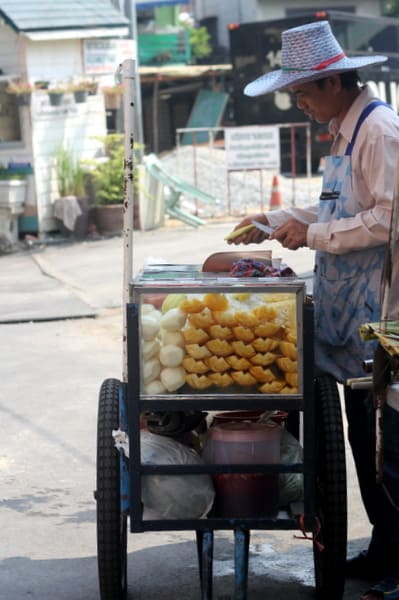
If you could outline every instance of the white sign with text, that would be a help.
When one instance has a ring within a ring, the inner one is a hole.
[[[226,164],[227,170],[236,170],[267,169],[280,170],[280,145],[279,128],[274,126],[246,126],[244,127],[228,127],[224,129],[225,134]]]

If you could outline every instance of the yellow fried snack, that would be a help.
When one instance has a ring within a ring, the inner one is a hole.
[[[285,381],[275,380],[274,381],[265,383],[261,386],[258,389],[259,392],[267,394],[278,393],[282,392],[281,391],[285,386]]]
[[[296,345],[292,343],[287,341],[280,341],[279,346],[280,350],[283,355],[284,356],[289,358],[292,360],[296,360],[297,358],[297,350]]]
[[[291,372],[287,372],[284,374],[286,382],[290,385],[288,386],[297,387],[298,385],[298,375],[295,371],[295,373]]]
[[[213,384],[219,387],[226,387],[232,384],[233,380],[231,376],[227,373],[210,373],[207,377],[211,380]]]
[[[213,338],[229,340],[233,338],[233,336],[232,329],[229,327],[223,326],[219,324],[214,324],[209,327],[209,333],[212,339]]]
[[[182,330],[183,336],[187,344],[202,344],[208,340],[209,336],[207,332],[200,328],[190,328]]]
[[[299,388],[295,387],[286,386],[282,388],[280,392],[282,394],[296,394],[298,393],[298,389]]]
[[[274,363],[277,357],[276,353],[268,352],[264,354],[260,353],[256,353],[253,357],[250,358],[251,363],[255,365],[259,365],[264,367]]]
[[[188,355],[197,360],[201,360],[210,356],[211,356],[211,353],[205,345],[202,346],[198,344],[186,344],[185,349]]]
[[[276,362],[279,368],[285,373],[296,373],[298,368],[297,361],[294,361],[287,357],[279,357],[281,358],[277,358]]]
[[[202,390],[207,388],[211,386],[212,385],[212,381],[210,380],[208,376],[204,375],[192,374],[188,374],[186,377],[186,383],[191,387],[195,389],[199,389]]]
[[[250,386],[255,384],[256,383],[256,379],[247,371],[231,371],[231,376],[234,381],[241,386]]]
[[[226,357],[226,361],[232,369],[237,370],[247,370],[250,368],[251,364],[248,359],[233,354],[231,355]]]
[[[260,337],[253,340],[252,344],[256,351],[259,352],[263,353],[268,352],[273,350],[279,345],[279,341],[271,338],[262,338]]]
[[[276,379],[276,377],[274,373],[269,369],[265,369],[260,366],[253,366],[248,370],[251,374],[256,380],[256,381],[260,383],[264,383],[268,382],[269,383]]]
[[[207,328],[214,323],[211,311],[206,306],[202,311],[197,313],[193,313],[188,316],[188,320],[190,325],[195,328]]]
[[[212,314],[215,322],[220,325],[224,326],[231,327],[237,324],[235,318],[234,313],[227,311],[214,311]]]
[[[265,321],[271,321],[275,319],[276,318],[278,314],[277,310],[273,307],[268,305],[260,305],[260,306],[253,308],[252,312],[256,316],[258,320]]]
[[[271,337],[275,336],[279,331],[281,328],[280,324],[269,322],[264,322],[259,324],[259,325],[255,327],[254,332],[257,337],[265,337],[263,338]]]
[[[221,356],[212,356],[210,357],[205,359],[204,361],[206,365],[207,365],[209,369],[215,372],[221,372],[225,371],[229,369],[229,365],[227,361]]]
[[[182,362],[183,366],[185,370],[191,373],[202,374],[206,373],[208,371],[208,367],[203,360],[195,360],[194,358],[190,357],[185,357]]]
[[[257,317],[253,314],[249,312],[243,311],[238,311],[234,313],[234,317],[236,322],[236,324],[241,325],[245,327],[250,327],[252,328],[258,325],[259,321]]]
[[[236,339],[237,340],[241,340],[245,342],[251,342],[255,337],[255,336],[251,328],[242,326],[243,325],[240,325],[233,328],[233,332]]]
[[[231,343],[232,347],[233,347],[234,353],[241,357],[248,358],[250,358],[256,354],[255,350],[251,344],[247,344],[242,341],[238,341],[236,340]]]
[[[208,293],[204,295],[203,300],[204,304],[209,308],[214,311],[225,311],[228,307],[229,303],[225,295],[217,293]]]
[[[207,347],[211,353],[217,356],[227,356],[233,353],[233,349],[231,344],[225,340],[212,339],[205,343]]]
[[[232,294],[232,298],[241,302],[245,302],[249,299],[250,295],[250,293],[246,292],[244,293],[234,293]]]
[[[179,305],[179,307],[183,312],[188,313],[196,313],[200,312],[204,309],[205,305],[200,299],[196,298],[191,298],[193,299],[186,299],[182,301]]]
[[[295,330],[288,328],[285,331],[285,340],[292,343],[297,344],[297,334],[296,330]]]

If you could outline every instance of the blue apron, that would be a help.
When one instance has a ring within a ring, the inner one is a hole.
[[[359,335],[359,326],[364,323],[378,321],[380,317],[380,297],[381,275],[386,245],[379,246],[338,255],[320,251],[316,251],[314,290],[313,294],[315,303],[315,366],[323,371],[331,374],[338,381],[343,383],[349,378],[364,376],[363,361],[374,356],[375,343],[362,341]],[[392,108],[380,101],[373,101],[362,112],[355,127],[351,141],[348,145],[344,156],[330,156],[326,158],[318,216],[318,223],[355,216],[359,212],[363,210],[354,197],[351,182],[352,169],[351,164],[351,155],[360,126],[372,110],[381,105]]]

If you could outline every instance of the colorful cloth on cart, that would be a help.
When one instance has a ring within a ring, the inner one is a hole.
[[[339,255],[317,251],[313,294],[315,301],[315,365],[323,371],[328,372],[343,384],[348,378],[364,376],[363,361],[372,357],[375,349],[375,342],[364,342],[359,335],[359,328],[362,323],[380,320],[380,289],[381,275],[386,245],[382,245]],[[318,216],[319,223],[353,217],[363,209],[353,195],[351,180],[352,174],[351,155],[359,129],[372,110],[381,105],[392,108],[379,100],[369,104],[360,115],[344,156],[326,156]]]
[[[255,259],[241,259],[234,262],[229,272],[229,276],[240,277],[280,277],[295,276],[295,273],[289,267],[277,268]]]

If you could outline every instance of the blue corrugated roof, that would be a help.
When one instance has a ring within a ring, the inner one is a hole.
[[[111,4],[110,0],[0,0],[0,14],[15,31],[27,32],[69,29],[126,26],[129,21]]]

